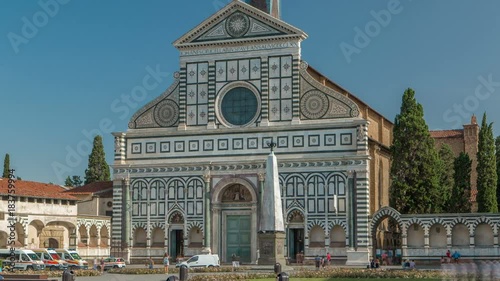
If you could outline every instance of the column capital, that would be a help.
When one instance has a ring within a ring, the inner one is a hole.
[[[123,178],[122,179],[122,184],[126,186],[130,185],[130,179],[127,177]]]
[[[259,182],[263,182],[265,179],[266,174],[263,172],[259,172],[258,175]]]
[[[210,183],[211,177],[210,173],[208,172],[206,173],[204,173],[203,176],[202,176],[205,183]]]

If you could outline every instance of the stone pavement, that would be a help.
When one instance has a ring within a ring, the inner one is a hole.
[[[455,263],[436,265],[427,265],[417,266],[417,270],[442,270],[449,273],[454,274],[472,273],[483,278],[482,280],[500,280],[500,261],[479,261],[474,263],[472,262],[453,264]],[[131,275],[121,274],[104,273],[102,276],[94,277],[77,277],[76,281],[136,281],[165,281],[169,275],[163,274]],[[260,272],[265,273],[273,272],[273,266],[262,266],[250,265],[247,272],[258,273]],[[401,269],[401,266],[382,266],[382,269]],[[211,274],[227,274],[225,273],[194,273],[190,272],[189,276],[202,274],[206,275]],[[295,266],[295,268],[305,268],[315,270],[315,266]],[[131,268],[144,268],[144,266],[138,266],[132,265]],[[364,268],[366,267],[358,266],[358,268]],[[339,266],[343,268],[348,266]],[[61,281],[61,277],[57,280]],[[351,265],[349,268],[353,268]]]

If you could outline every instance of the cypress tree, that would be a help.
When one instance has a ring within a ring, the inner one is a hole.
[[[77,176],[75,175],[73,176],[72,177],[72,184],[74,187],[78,187],[82,185],[83,182],[82,181],[80,177],[81,176]]]
[[[440,157],[439,166],[439,184],[443,201],[442,202],[442,212],[454,212],[455,206],[448,204],[450,200],[451,195],[454,184],[454,162],[455,158],[453,152],[448,144],[443,144],[439,151],[439,159]]]
[[[69,175],[65,180],[65,182],[64,186],[69,187],[73,187],[73,183]]]
[[[472,165],[472,161],[467,153],[461,152],[461,154],[455,159],[454,164],[454,183],[450,200],[448,202],[449,212],[460,213],[467,213],[471,212],[471,207],[472,207],[470,198],[471,196],[471,182],[470,184]]]
[[[9,171],[10,169],[10,158],[9,154],[6,154],[4,160],[4,164],[2,177],[4,178],[8,178],[10,173]]]
[[[401,111],[396,117],[393,132],[393,144],[391,147],[392,159],[391,170],[390,205],[402,213],[406,214],[429,213],[440,211],[442,204],[442,200],[439,188],[439,178],[438,173],[439,158],[434,145],[434,141],[431,137],[426,123],[424,119],[424,113],[422,105],[417,102],[415,98],[415,92],[411,89],[407,89],[403,95]]]
[[[496,190],[497,186],[497,171],[496,167],[495,144],[493,134],[492,123],[488,124],[487,121],[486,113],[484,113],[481,127],[479,133],[477,160],[477,188],[478,192],[477,194],[478,212],[493,213],[498,212],[497,194]]]
[[[98,135],[94,139],[93,144],[93,148],[91,154],[89,155],[88,168],[85,172],[85,185],[93,182],[102,181],[110,181],[110,172],[108,164],[106,162],[104,149],[102,141],[102,137]]]
[[[497,195],[496,193],[498,209],[500,212],[500,137],[499,135],[496,139],[495,143],[496,149],[496,159],[497,177]]]

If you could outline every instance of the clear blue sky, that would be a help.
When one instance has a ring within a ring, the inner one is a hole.
[[[170,44],[175,40],[215,12],[231,0],[150,0],[138,1],[58,0],[57,10],[53,0],[30,1],[4,0],[0,2],[0,84],[2,127],[0,135],[0,156],[10,153],[12,166],[23,179],[63,184],[52,168],[55,162],[65,166],[59,176],[78,175],[83,177],[89,156],[78,152],[67,160],[68,149],[84,151],[90,142],[84,134],[100,128],[100,122],[110,122],[113,131],[125,131],[133,111],[160,94],[172,81],[172,74],[165,78],[141,102],[127,106],[132,111],[116,110],[125,104],[120,100],[122,95],[129,95],[147,73],[146,66],[171,73],[178,70],[178,51]],[[418,101],[423,104],[427,121],[431,129],[451,129],[469,121],[471,113],[481,116],[486,110],[490,121],[496,122],[495,136],[500,134],[500,15],[500,1],[496,0],[417,0],[401,0],[399,6],[390,6],[394,0],[341,1],[337,0],[284,0],[282,4],[282,19],[304,31],[310,36],[302,45],[302,58],[332,80],[338,83],[391,120],[399,111],[402,93],[408,86],[416,90]],[[113,136],[103,132],[108,163],[113,164]],[[368,29],[368,41],[362,41],[358,31]],[[340,46],[358,49],[347,57]],[[391,14],[390,20],[383,16],[375,23],[377,16]],[[44,11],[43,3],[52,3]]]

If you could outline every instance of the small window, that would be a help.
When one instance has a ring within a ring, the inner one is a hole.
[[[61,200],[61,204],[63,205],[67,205],[68,203],[68,201],[66,200]]]
[[[52,204],[52,199],[45,199],[45,203],[48,204]]]
[[[74,201],[70,201],[70,205],[75,205],[77,203]]]
[[[35,201],[35,199],[33,198],[28,198],[28,202],[30,203],[34,203]]]
[[[2,196],[2,200],[4,201],[8,201],[8,196]]]
[[[43,199],[39,198],[37,199],[37,203],[43,203]]]
[[[26,202],[26,197],[19,197],[19,201],[22,202]]]
[[[55,204],[59,204],[59,200],[58,199],[54,199],[53,202]]]

